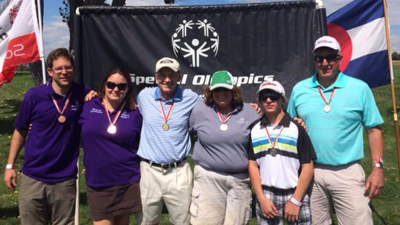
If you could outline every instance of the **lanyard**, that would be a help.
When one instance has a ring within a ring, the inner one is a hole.
[[[113,120],[112,121],[106,104],[103,100],[103,105],[108,119],[110,124],[110,126],[114,126],[119,117],[121,113],[123,108],[124,108],[126,101],[124,101],[122,105],[118,109],[116,114]]]
[[[168,121],[173,109],[175,102],[176,101],[172,101],[172,103],[167,115],[165,113],[164,108],[162,104],[161,99],[159,102],[160,106],[164,121],[165,124],[167,124],[167,120]]]
[[[272,149],[275,149],[275,147],[280,135],[282,132],[284,128],[283,124],[282,127],[279,132],[277,136],[276,136],[274,141],[272,144],[272,140],[268,130],[267,126],[265,126],[266,134],[267,132],[267,137],[269,141],[272,146]]]

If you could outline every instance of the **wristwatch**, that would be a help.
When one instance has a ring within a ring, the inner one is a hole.
[[[4,169],[8,170],[13,169],[13,164],[6,164],[6,168]]]
[[[382,158],[379,158],[378,162],[374,162],[372,165],[372,167],[374,167],[378,168],[382,170],[384,169],[384,162]]]

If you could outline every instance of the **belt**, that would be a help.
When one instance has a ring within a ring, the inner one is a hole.
[[[161,164],[153,162],[153,161],[146,159],[142,158],[142,162],[143,161],[151,165],[152,166],[161,167],[159,168],[166,169],[170,169],[178,167],[184,162],[187,160],[187,157],[184,157],[184,158],[175,162],[169,163],[161,163]]]
[[[292,188],[284,189],[272,187],[270,186],[262,185],[262,187],[265,191],[266,190],[273,192],[275,194],[280,194],[284,195],[293,194],[296,188]]]

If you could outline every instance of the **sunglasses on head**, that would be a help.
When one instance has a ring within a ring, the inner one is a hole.
[[[327,62],[332,62],[337,60],[339,56],[336,54],[330,54],[332,55],[323,56],[319,55],[315,55],[314,58],[315,61],[319,63],[322,63],[326,58]]]
[[[262,93],[259,97],[260,101],[266,101],[268,97],[269,99],[270,97],[271,101],[275,101],[279,100],[281,96],[280,95],[280,94],[273,92],[266,92]]]
[[[122,83],[118,84],[111,82],[108,81],[106,84],[107,88],[111,89],[112,91],[115,87],[119,87],[117,88],[122,91],[126,89],[127,88],[127,84],[126,83]]]

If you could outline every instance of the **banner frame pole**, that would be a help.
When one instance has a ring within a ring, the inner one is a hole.
[[[37,6],[38,16],[39,17],[37,17],[39,21],[38,22],[40,23],[38,23],[40,35],[40,40],[38,40],[40,45],[41,45],[42,52],[39,51],[41,63],[42,65],[42,72],[43,84],[46,84],[46,75],[44,57],[44,51],[43,34],[43,29],[42,18],[42,14],[40,0],[35,0]]]
[[[396,141],[396,145],[397,159],[398,165],[399,179],[400,177],[400,145],[399,138],[398,119],[397,108],[395,94],[395,86],[394,81],[393,66],[391,54],[390,33],[388,17],[387,6],[387,1],[383,0],[383,4],[384,10],[385,21],[386,39],[388,51],[389,68],[391,83],[392,104],[393,110],[393,118],[394,126]]]

